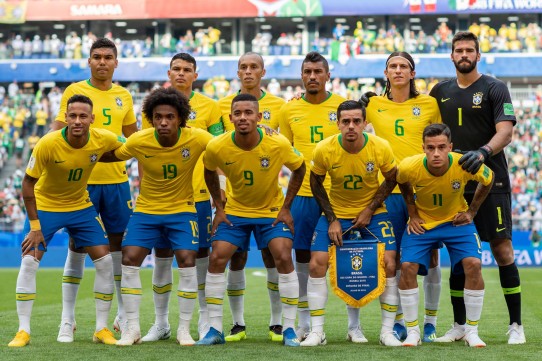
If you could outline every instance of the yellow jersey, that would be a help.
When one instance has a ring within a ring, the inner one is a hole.
[[[205,167],[210,170],[215,170],[219,168],[224,172],[230,184],[226,192],[227,202],[225,210],[226,214],[248,218],[275,218],[283,204],[284,199],[282,190],[279,185],[277,179],[283,165],[292,170],[298,169],[303,162],[303,157],[290,143],[286,138],[280,135],[267,136],[264,132],[258,129],[261,139],[258,145],[250,151],[246,151],[238,147],[235,143],[235,131],[224,134],[212,140],[209,144],[203,158]]]
[[[115,156],[120,159],[125,160],[135,157],[143,169],[144,174],[140,187],[140,193],[137,199],[134,211],[150,214],[173,214],[183,212],[196,212],[194,204],[194,192],[192,184],[192,180],[194,169],[208,142],[214,137],[207,132],[197,128],[181,128],[177,143],[171,147],[164,147],[158,142],[155,128],[150,128],[138,132],[129,137],[124,145],[115,151]]]
[[[398,163],[408,157],[418,154],[423,153],[423,131],[428,125],[436,123],[442,123],[439,108],[436,99],[428,95],[421,94],[415,98],[412,98],[402,103],[396,103],[384,96],[375,96],[370,99],[366,114],[367,122],[372,124],[374,130],[376,135],[389,141]],[[400,193],[399,187],[396,187],[392,193]]]
[[[404,183],[409,182],[416,191],[416,206],[419,216],[426,222],[422,225],[427,231],[441,224],[452,221],[457,213],[467,211],[468,205],[464,197],[464,189],[468,181],[473,180],[481,183],[487,185],[491,184],[494,176],[493,171],[484,164],[475,176],[461,168],[458,162],[462,155],[453,152],[448,155],[449,161],[449,167],[447,171],[444,175],[438,177],[431,174],[427,167],[427,160],[425,154],[421,154],[406,158],[399,164],[398,168],[397,179],[398,183]]]
[[[277,130],[279,126],[279,114],[281,107],[285,104],[285,100],[281,98],[268,93],[262,90],[262,95],[258,100],[259,106],[259,110],[262,114],[261,124],[268,126],[273,129]],[[234,126],[230,119],[229,115],[231,114],[231,105],[233,98],[239,94],[239,92],[237,92],[221,99],[218,102],[222,115],[222,119],[224,126],[226,132],[234,130]]]
[[[56,212],[66,212],[79,210],[92,206],[86,187],[91,173],[104,153],[117,148],[123,144],[124,138],[104,129],[89,129],[89,142],[83,147],[78,149],[71,147],[67,141],[66,135],[67,127],[47,134],[39,140],[34,149],[27,166],[26,173],[33,178],[40,178],[35,186],[35,194],[38,210]]]
[[[222,123],[220,110],[216,101],[202,94],[192,91],[189,101],[191,109],[187,122],[187,126],[207,130],[213,137],[224,133],[223,123]],[[203,173],[204,171],[203,161],[201,156],[194,170],[193,184],[194,188],[194,202],[210,201],[210,195],[206,186]],[[142,129],[152,128],[151,124],[146,117],[142,114]]]
[[[344,150],[342,140],[342,134],[331,136],[318,143],[313,153],[313,159],[311,163],[311,171],[318,175],[324,175],[328,174],[331,181],[331,188],[329,192],[330,203],[337,218],[346,219],[352,219],[358,216],[360,212],[370,204],[380,185],[378,175],[379,171],[387,172],[393,169],[396,165],[393,153],[389,144],[386,140],[371,134],[363,133],[366,142],[358,154],[352,154]],[[373,214],[378,214],[387,211],[383,203]]]
[[[303,98],[291,100],[281,108],[279,130],[304,156],[307,169],[309,171],[314,149],[319,142],[333,135],[340,133],[337,123],[337,108],[345,99],[335,94],[329,93],[328,98],[323,102],[319,104],[311,104]],[[310,172],[307,171],[301,188],[298,194],[299,196],[313,197],[310,187]],[[330,183],[328,179],[323,182],[327,191],[330,187]]]
[[[100,90],[91,85],[89,79],[72,84],[67,87],[62,96],[60,108],[56,120],[61,122],[65,122],[65,115],[67,107],[67,102],[72,95],[79,94],[84,95],[90,98],[93,103],[93,112],[95,119],[92,128],[101,128],[109,130],[119,136],[123,135],[121,127],[136,123],[136,118],[133,109],[133,101],[130,93],[124,88],[115,84],[107,91]],[[124,162],[117,162],[115,163],[102,163],[97,165],[88,183],[91,184],[116,184],[126,182],[128,178],[126,170],[126,166]]]

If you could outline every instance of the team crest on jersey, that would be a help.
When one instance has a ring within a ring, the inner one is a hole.
[[[421,114],[421,110],[420,106],[417,105],[413,106],[412,111],[412,112],[415,117],[419,117]]]
[[[453,190],[456,191],[460,190],[461,186],[461,181],[456,179],[457,180],[452,180],[451,185]]]
[[[270,165],[270,157],[265,155],[260,157],[260,164],[263,169],[268,169]]]
[[[271,111],[269,109],[265,109],[262,113],[262,116],[264,120],[269,121],[271,118]]]
[[[482,102],[483,98],[483,94],[482,92],[478,92],[473,95],[473,103],[475,106],[479,106]]]
[[[182,155],[183,160],[188,160],[190,157],[190,149],[187,147],[183,147],[180,152],[181,152],[181,157]]]
[[[91,154],[89,158],[90,158],[90,162],[93,163],[97,162],[98,160],[98,154],[94,153],[92,154]]]
[[[334,111],[332,111],[328,113],[330,123],[331,122],[336,122],[337,120],[337,113]]]
[[[351,265],[353,270],[358,271],[362,268],[363,261],[361,257],[359,255],[355,255],[355,256],[351,258]]]
[[[191,110],[188,117],[189,120],[195,120],[197,115],[197,112],[193,110]]]
[[[116,97],[115,100],[117,106],[121,108],[122,108],[123,104],[122,99],[120,97]]]
[[[366,164],[366,171],[370,173],[374,171],[375,169],[375,165],[374,161],[368,161]]]

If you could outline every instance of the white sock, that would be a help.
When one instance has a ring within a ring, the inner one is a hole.
[[[473,330],[477,332],[478,326],[482,311],[485,290],[474,290],[464,289],[464,300],[466,313],[466,317],[465,332],[470,332],[468,331]]]
[[[68,252],[64,268],[62,284],[62,300],[63,304],[62,315],[62,319],[66,319],[73,322],[75,319],[75,309],[76,299],[81,280],[83,276],[85,264],[86,253],[78,253],[68,249]]]
[[[325,321],[325,307],[327,302],[328,296],[327,282],[326,277],[318,278],[313,278],[309,276],[307,287],[307,296],[309,305],[311,320],[312,327],[312,331],[323,332],[324,323]]]
[[[245,272],[243,268],[242,270],[236,271],[228,270],[228,277],[227,290],[230,307],[231,312],[233,320],[233,324],[237,324],[241,326],[245,326],[244,315],[244,296],[246,284],[245,277]]]
[[[121,289],[127,322],[129,327],[140,331],[139,318],[139,310],[142,293],[142,289],[140,275],[140,267],[128,266],[122,265],[122,279],[121,281],[122,285]]]
[[[359,318],[360,312],[360,308],[353,307],[348,305],[346,305],[348,320],[348,329],[354,329],[360,327],[360,322]]]
[[[209,322],[208,315],[207,304],[205,300],[205,281],[208,268],[209,264],[209,257],[202,258],[197,258],[196,261],[197,278],[198,288],[199,315],[198,326],[198,330],[200,331],[206,328]]]
[[[110,254],[109,254],[93,261],[96,270],[94,286],[94,294],[96,306],[96,331],[100,331],[107,326],[108,319],[114,292],[113,261]]]
[[[223,331],[223,300],[226,287],[225,273],[211,273],[207,272],[205,290],[210,326],[222,333]]]
[[[417,288],[404,290],[399,289],[399,293],[402,305],[403,305],[404,317],[407,329],[419,328],[418,319],[419,292],[419,287],[415,287]]]
[[[400,325],[405,326],[405,324],[403,312],[401,304],[401,298],[399,297],[395,319],[395,323],[402,324]],[[398,270],[397,269],[395,278],[396,280],[396,284],[398,285],[400,280],[401,272],[402,271]]]
[[[280,296],[281,303],[279,303],[280,313],[284,313],[284,319],[283,330],[290,328],[294,329],[296,316],[299,293],[299,284],[296,271],[292,271],[291,273],[285,274],[279,274],[278,279],[279,296]],[[280,324],[280,318],[278,323],[274,323],[274,325]]]
[[[283,297],[279,291],[279,274],[276,268],[267,268],[267,285],[270,302],[271,312],[269,326],[277,325],[281,325],[282,317],[282,309],[281,298]],[[295,314],[294,316],[294,322],[295,320]],[[298,283],[297,290],[299,287]],[[296,280],[297,282],[297,275]],[[297,311],[297,304],[296,309]]]
[[[19,320],[19,331],[23,330],[30,334],[30,322],[33,304],[36,297],[36,273],[39,266],[39,261],[32,256],[27,255],[22,258],[19,274],[17,278],[16,289],[16,300],[17,312]]]
[[[380,296],[381,312],[382,322],[382,326],[381,333],[392,331],[394,325],[397,308],[397,305],[399,302],[398,285],[395,277],[391,277],[386,279],[386,284],[384,292]]]
[[[169,324],[168,318],[169,308],[169,303],[172,287],[172,269],[173,257],[161,258],[155,257],[155,264],[152,278],[153,290],[153,295],[155,311],[155,325],[160,328],[166,328]]]
[[[309,276],[309,263],[302,263],[296,262],[296,271],[298,276],[299,284],[299,292],[298,315],[298,326],[307,330],[310,330],[310,314],[307,296],[307,287]]]
[[[424,278],[423,285],[425,297],[425,309],[424,324],[430,323],[436,326],[437,322],[437,314],[439,306],[441,287],[441,271],[440,266],[428,269],[428,274]]]
[[[125,315],[124,308],[122,301],[121,290],[122,264],[122,251],[112,251],[110,252],[113,262],[113,268],[115,291],[118,304],[117,313],[120,319],[125,319]]]
[[[191,267],[179,268],[179,282],[177,296],[178,294],[179,316],[179,329],[189,330],[194,308],[196,301],[198,288],[196,267]]]

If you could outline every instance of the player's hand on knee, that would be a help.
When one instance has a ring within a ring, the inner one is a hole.
[[[366,92],[360,97],[359,102],[365,107],[367,107],[370,101],[370,98],[377,95],[375,92],[369,91],[367,92]]]

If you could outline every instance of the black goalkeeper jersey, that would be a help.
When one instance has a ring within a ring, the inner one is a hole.
[[[496,124],[503,121],[510,121],[515,125],[516,119],[509,91],[504,82],[483,74],[479,79],[465,89],[460,88],[457,83],[457,78],[443,81],[434,86],[429,95],[437,99],[443,123],[450,127],[452,135],[453,148],[464,151],[475,150],[488,143],[496,133]],[[486,160],[486,164],[495,172],[495,179],[491,193],[509,193],[511,189],[507,163],[504,150]],[[477,183],[470,182],[465,189],[465,193],[474,193]]]

